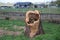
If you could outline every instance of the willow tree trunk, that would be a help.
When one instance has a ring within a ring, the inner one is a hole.
[[[38,10],[34,10],[36,11],[28,11],[26,14],[25,20],[26,24],[25,35],[26,35],[31,38],[35,36],[40,34],[44,34],[43,28],[42,27],[40,14]]]

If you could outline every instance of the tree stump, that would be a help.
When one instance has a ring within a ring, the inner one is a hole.
[[[41,19],[40,12],[37,10],[33,11],[28,11],[26,14],[25,21],[26,25],[25,34],[26,35],[31,38],[35,37],[35,36],[40,34],[44,34],[43,27],[42,29]]]

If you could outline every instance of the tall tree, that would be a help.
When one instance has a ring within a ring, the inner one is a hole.
[[[57,3],[59,8],[60,6],[60,0],[56,0],[56,5]]]

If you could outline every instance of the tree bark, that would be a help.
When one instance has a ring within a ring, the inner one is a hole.
[[[25,20],[26,24],[25,35],[26,35],[31,38],[35,37],[37,35],[44,34],[44,32],[42,27],[41,20],[40,12],[37,10],[33,11],[28,11],[26,14]]]

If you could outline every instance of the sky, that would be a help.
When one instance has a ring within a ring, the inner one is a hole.
[[[53,1],[55,0],[0,0],[0,2],[5,3],[9,2],[10,3],[22,2],[31,2],[33,3],[38,2],[42,2],[40,3],[44,2],[48,2]]]

